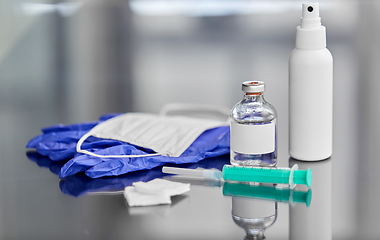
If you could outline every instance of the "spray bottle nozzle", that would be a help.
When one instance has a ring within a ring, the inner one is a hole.
[[[306,3],[301,6],[303,6],[301,22],[301,28],[305,29],[309,29],[316,28],[321,26],[321,19],[319,16],[319,4],[317,3]]]

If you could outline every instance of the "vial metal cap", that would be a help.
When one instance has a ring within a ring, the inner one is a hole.
[[[247,93],[260,93],[265,91],[265,83],[261,81],[246,81],[242,83],[242,90]]]

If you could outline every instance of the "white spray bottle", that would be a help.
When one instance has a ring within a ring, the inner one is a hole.
[[[332,138],[333,106],[333,59],[331,54],[326,47],[326,31],[325,27],[321,25],[321,19],[319,16],[319,3],[313,3],[311,4],[303,4],[301,25],[297,27],[296,36],[296,47],[291,54],[289,60],[289,153],[291,157],[299,160],[310,161],[316,161],[328,158],[332,155]]]

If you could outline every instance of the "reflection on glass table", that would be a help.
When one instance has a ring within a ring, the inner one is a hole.
[[[318,239],[331,240],[332,238],[332,193],[332,158],[317,162],[304,162],[295,160],[290,157],[289,162],[290,167],[297,163],[302,168],[311,168],[313,172],[313,181],[312,185],[313,193],[313,201],[309,208],[306,209],[305,206],[298,205],[289,208],[290,220],[290,240]],[[296,187],[301,190],[305,187],[300,185]]]
[[[231,197],[232,205],[232,218],[235,223],[246,231],[246,235],[245,239],[265,239],[264,233],[266,229],[274,224],[278,215],[277,208],[278,202],[286,203],[291,206],[300,205],[306,206],[308,208],[312,201],[312,190],[310,189],[303,191],[292,189],[285,185],[255,183],[223,182],[213,179],[209,179],[193,178],[177,176],[171,176],[165,178],[174,181],[189,183],[192,185],[199,185],[207,187],[223,187],[222,191],[224,196]]]
[[[272,184],[256,184],[234,183],[225,182],[223,186],[223,195],[232,197],[232,217],[235,223],[246,231],[246,235],[245,239],[265,239],[264,231],[266,229],[274,224],[277,218],[277,202],[289,203],[292,205],[299,203],[304,203],[307,207],[310,205],[312,196],[311,189],[307,191],[299,191],[293,190]]]
[[[290,189],[286,187],[277,186],[272,184],[268,185],[260,184],[255,184],[233,183],[225,182],[223,185],[223,195],[228,196],[243,197],[248,198],[252,198],[260,200],[274,201],[279,202],[289,203],[292,205],[299,203],[304,203],[308,207],[310,206],[312,199],[312,192],[311,188],[306,191],[301,191]]]
[[[236,197],[232,197],[232,218],[235,223],[246,231],[246,235],[245,239],[265,239],[264,233],[265,229],[273,225],[277,218],[277,202],[265,201],[246,198]]]

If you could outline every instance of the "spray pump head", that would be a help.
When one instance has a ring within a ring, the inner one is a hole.
[[[302,13],[301,24],[301,28],[306,29],[310,29],[317,28],[321,26],[321,19],[319,15],[319,4],[317,3],[313,3],[307,4],[309,3],[304,3],[302,6]]]
[[[325,27],[321,25],[321,19],[319,15],[319,3],[304,3],[302,6],[302,13],[301,24],[297,27],[296,42],[296,48],[303,49],[319,49],[326,48],[326,31]]]

